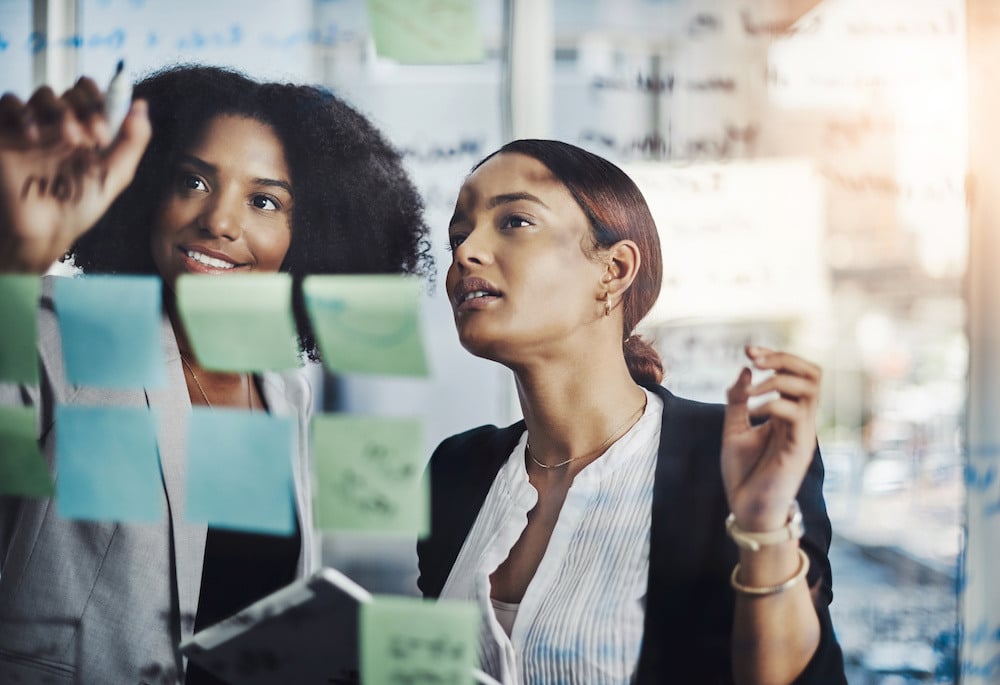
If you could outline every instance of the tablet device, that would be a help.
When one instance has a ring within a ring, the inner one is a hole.
[[[299,580],[262,599],[231,617],[197,633],[182,642],[180,648],[186,657],[227,682],[251,685],[280,683],[295,684],[349,685],[359,683],[359,651],[358,636],[360,604],[372,600],[369,592],[343,574],[333,568],[323,568],[308,578]]]

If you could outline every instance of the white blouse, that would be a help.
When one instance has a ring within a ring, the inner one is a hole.
[[[526,527],[528,513],[536,504],[538,494],[527,478],[524,434],[495,479],[439,597],[475,601],[481,610],[480,668],[506,684],[551,685],[577,683],[582,685],[621,684],[630,682],[637,668],[642,638],[649,563],[649,542],[653,484],[663,411],[662,401],[648,390],[645,412],[633,428],[578,474],[571,485],[542,560],[520,603],[515,606],[509,635],[499,620],[491,597],[489,576],[500,566]]]

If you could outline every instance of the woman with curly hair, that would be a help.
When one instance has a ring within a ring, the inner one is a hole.
[[[46,282],[39,317],[40,386],[0,385],[0,404],[36,406],[40,418],[39,441],[51,465],[54,456],[54,406],[59,404],[148,406],[156,412],[166,517],[160,525],[64,520],[49,499],[0,496],[0,680],[14,682],[213,682],[207,674],[186,667],[177,646],[184,637],[227,616],[317,567],[320,552],[311,524],[307,428],[311,399],[308,385],[299,373],[236,374],[205,370],[194,357],[178,317],[173,294],[177,277],[185,273],[225,274],[284,271],[294,277],[294,307],[302,350],[317,357],[299,285],[306,275],[337,273],[430,273],[432,266],[420,199],[401,164],[400,155],[366,119],[339,98],[314,87],[256,82],[230,70],[186,65],[159,72],[135,85],[133,104],[118,134],[113,138],[103,113],[103,97],[93,82],[84,78],[60,97],[43,86],[25,104],[10,93],[0,98],[0,272],[41,273],[67,253],[86,274],[157,274],[163,279],[167,389],[111,392],[68,384],[62,365],[60,330]],[[298,416],[298,446],[292,458],[297,524],[291,537],[259,535],[189,523],[183,517],[185,429],[192,404]]]

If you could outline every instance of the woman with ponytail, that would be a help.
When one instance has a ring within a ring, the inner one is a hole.
[[[831,531],[822,496],[823,469],[814,436],[820,369],[791,353],[748,347],[750,364],[774,372],[768,380],[752,386],[750,368],[742,369],[722,406],[679,399],[660,385],[663,373],[659,354],[634,331],[659,296],[662,276],[661,250],[654,221],[638,188],[617,166],[580,148],[554,141],[519,139],[480,161],[463,185],[448,229],[453,258],[446,280],[460,341],[474,355],[502,363],[513,371],[524,419],[504,429],[486,425],[446,439],[435,452],[428,467],[432,498],[430,536],[418,544],[421,589],[425,596],[474,601],[482,610],[480,667],[505,683],[844,683],[843,661],[828,614],[832,591],[828,549]],[[747,399],[770,393],[778,397],[751,412]]]

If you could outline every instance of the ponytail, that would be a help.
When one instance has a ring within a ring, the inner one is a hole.
[[[634,334],[624,340],[623,347],[625,359],[630,375],[637,384],[644,385],[659,385],[663,378],[663,363],[661,357],[651,344],[638,335]]]

